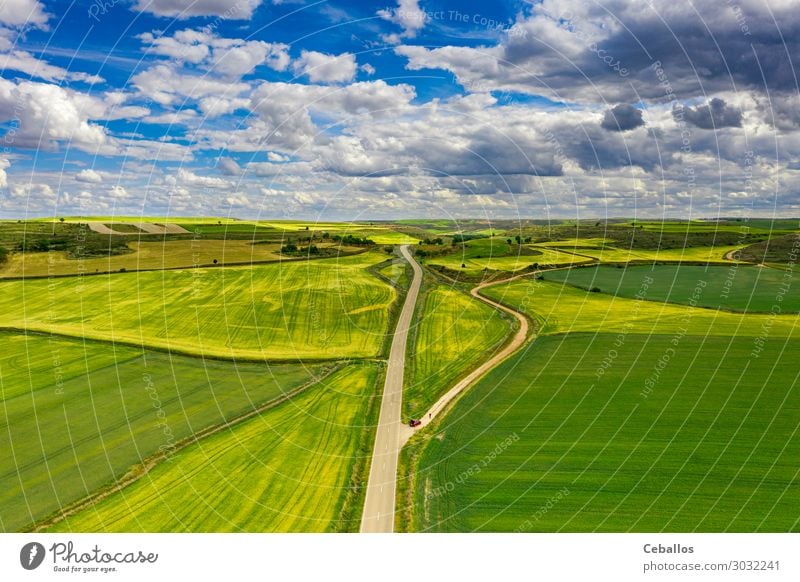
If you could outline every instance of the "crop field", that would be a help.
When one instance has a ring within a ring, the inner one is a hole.
[[[486,288],[484,294],[530,316],[538,322],[540,335],[574,332],[627,333],[634,330],[638,333],[660,333],[692,335],[755,337],[772,334],[781,337],[800,337],[800,318],[796,315],[746,314],[613,296],[600,293],[590,293],[574,287],[556,282],[537,280],[530,278]]]
[[[131,250],[129,254],[114,255],[77,260],[69,258],[65,252],[13,253],[5,265],[0,266],[0,278],[25,277],[103,272],[169,269],[199,265],[213,265],[216,259],[218,265],[281,260],[280,244],[254,244],[245,240],[213,240],[171,240],[154,242],[132,241],[127,243]]]
[[[443,266],[449,269],[460,271],[470,275],[479,274],[485,270],[513,272],[524,269],[535,263],[541,265],[567,265],[591,262],[591,259],[547,247],[540,248],[529,245],[508,244],[505,239],[495,238],[472,239],[462,247],[456,247],[452,254],[433,257],[427,260],[427,264]]]
[[[187,447],[128,487],[106,498],[93,507],[57,524],[52,531],[131,532],[309,532],[358,529],[360,515],[357,497],[351,487],[361,483],[368,468],[370,433],[375,423],[378,365],[365,364],[348,366],[282,404]]]
[[[641,532],[719,532],[800,531],[800,481],[796,461],[800,454],[797,419],[800,408],[796,366],[786,366],[800,347],[800,342],[772,336],[759,358],[752,357],[753,339],[685,336],[675,346],[671,335],[641,335],[632,332],[619,347],[613,335],[573,334],[538,338],[527,350],[500,365],[465,395],[432,435],[413,441],[405,460],[415,459],[409,528],[416,531]],[[602,368],[611,350],[616,349],[613,365]]]
[[[0,530],[17,531],[117,480],[152,455],[171,449],[182,439],[246,413],[322,376],[329,367],[294,364],[258,365],[203,360],[81,341],[4,333],[0,335],[0,370],[2,405],[0,416],[0,447],[5,453],[0,459]]]
[[[545,280],[561,282],[587,290],[594,290],[622,297],[633,298],[639,293],[645,280],[650,280],[646,293],[647,299],[684,304],[694,303],[699,306],[751,312],[768,312],[778,303],[782,313],[800,312],[800,293],[792,292],[792,286],[800,287],[800,282],[793,274],[773,269],[750,266],[716,267],[659,265],[655,266],[635,266],[622,269],[603,266],[547,272],[542,275]],[[700,282],[703,286],[700,293],[694,292]]]
[[[256,360],[336,359],[346,357],[376,357],[388,330],[389,309],[397,297],[396,290],[367,271],[369,266],[385,261],[385,254],[371,252],[348,257],[220,269],[200,269],[159,271],[58,279],[57,286],[45,279],[0,282],[2,326],[52,332],[64,335],[122,342],[193,354]]]
[[[439,285],[426,294],[415,332],[415,341],[410,349],[403,402],[405,416],[418,417],[431,407],[460,377],[474,368],[490,356],[498,348],[511,330],[509,322],[495,309],[461,292]]]

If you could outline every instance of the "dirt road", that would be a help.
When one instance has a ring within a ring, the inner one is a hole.
[[[486,361],[455,385],[445,394],[420,418],[421,423],[416,429],[403,424],[400,434],[400,448],[402,448],[415,432],[422,429],[433,421],[446,406],[462,392],[491,369],[512,354],[526,342],[530,324],[525,316],[499,303],[480,295],[480,290],[488,286],[506,282],[512,279],[507,280],[485,283],[471,289],[471,295],[477,299],[509,314],[515,317],[519,323],[519,327],[513,338],[502,350]],[[520,278],[518,276],[511,279]]]

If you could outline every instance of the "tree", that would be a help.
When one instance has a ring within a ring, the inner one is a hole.
[[[515,238],[516,241],[519,246],[522,242],[522,239],[520,235],[516,235]]]
[[[60,217],[59,220],[62,224],[63,223],[65,222],[65,218],[64,217]]]
[[[508,237],[507,242],[510,246],[512,244],[512,240],[513,239],[509,238]]]
[[[214,260],[213,258],[213,263],[214,265],[218,264],[218,260],[215,258]]]

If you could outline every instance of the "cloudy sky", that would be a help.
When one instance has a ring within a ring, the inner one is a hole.
[[[0,0],[0,134],[0,217],[112,214],[187,215],[319,219],[387,219],[405,217],[707,217],[737,215],[800,216],[800,97],[796,64],[800,59],[800,11],[795,0],[494,0],[485,2],[445,0],[91,0]]]

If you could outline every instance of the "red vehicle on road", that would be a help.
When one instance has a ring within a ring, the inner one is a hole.
[[[421,425],[421,421],[417,419],[411,419],[409,422],[409,426],[413,428]]]

